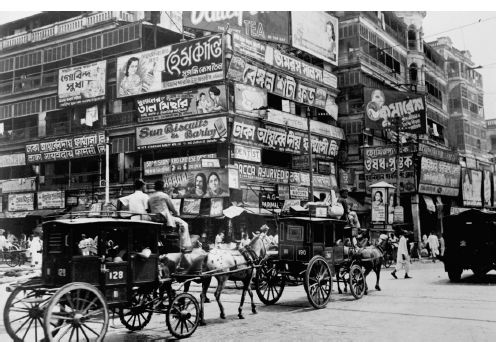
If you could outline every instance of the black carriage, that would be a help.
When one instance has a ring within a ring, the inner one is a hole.
[[[286,282],[291,279],[302,282],[311,305],[316,308],[322,308],[326,306],[330,299],[332,288],[332,275],[340,274],[349,280],[352,291],[356,298],[360,298],[363,294],[365,287],[365,280],[362,269],[357,260],[354,260],[350,249],[342,245],[336,245],[336,241],[347,237],[346,221],[328,218],[308,217],[286,217],[280,219],[278,227],[278,252],[271,255],[262,262],[260,269],[257,273],[256,284],[256,292],[261,301],[268,305],[276,303],[282,295]]]
[[[192,295],[185,293],[175,296],[171,288],[171,279],[159,279],[158,266],[159,250],[158,241],[162,225],[147,221],[138,221],[108,217],[106,218],[92,218],[60,219],[43,223],[44,238],[42,276],[8,287],[12,292],[7,300],[4,311],[4,322],[7,331],[14,341],[28,340],[69,341],[90,340],[103,341],[108,328],[110,311],[117,313],[122,323],[130,330],[142,329],[150,320],[153,312],[165,313],[168,330],[176,337],[187,337],[194,332],[199,322],[199,306],[197,300]]]

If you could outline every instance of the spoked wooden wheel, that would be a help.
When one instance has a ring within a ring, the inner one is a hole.
[[[153,305],[154,305],[152,293],[147,289],[137,289],[133,291],[131,301],[128,306],[120,308],[118,314],[121,322],[128,330],[135,331],[143,329],[150,321],[153,314]]]
[[[6,330],[10,337],[15,341],[39,341],[44,339],[43,318],[45,308],[51,296],[52,295],[43,290],[31,289],[26,289],[18,286],[10,295],[7,300],[5,306],[3,319]]]
[[[262,302],[267,305],[271,305],[276,303],[282,295],[285,285],[285,276],[278,271],[275,263],[269,259],[269,260],[262,261],[262,263],[260,267],[256,269],[256,276],[255,280],[256,290],[257,295]]]
[[[177,338],[185,338],[191,336],[198,326],[200,317],[200,310],[198,302],[195,297],[188,293],[182,293],[175,297],[168,309],[166,316],[166,323],[169,330],[172,335]]]
[[[18,252],[16,251],[11,251],[7,254],[6,255],[6,262],[8,266],[13,267],[17,266],[19,262]]]
[[[350,290],[352,294],[356,299],[360,299],[364,295],[365,289],[365,277],[363,272],[361,266],[357,265],[353,265],[350,269],[349,276],[349,280]]]
[[[318,255],[313,257],[309,263],[305,275],[304,287],[309,301],[313,307],[318,309],[323,308],[326,306],[330,299],[332,287],[332,283],[331,270],[326,260],[322,256]]]
[[[108,328],[109,318],[108,307],[104,297],[97,288],[89,284],[77,282],[68,284],[58,290],[49,302],[44,314],[44,322],[45,335],[48,341],[103,341]]]

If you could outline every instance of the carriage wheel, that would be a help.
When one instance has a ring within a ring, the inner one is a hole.
[[[331,270],[326,260],[322,256],[318,255],[313,257],[309,263],[305,275],[304,287],[309,301],[313,307],[318,309],[323,308],[326,306],[330,299],[332,287],[332,281]]]
[[[365,291],[365,277],[363,272],[361,266],[357,265],[353,265],[350,269],[349,274],[349,278],[350,290],[352,294],[356,299],[361,299]]]
[[[17,266],[19,262],[19,259],[18,252],[12,251],[5,254],[5,259],[8,266],[13,267]]]
[[[269,260],[264,260],[261,265],[256,271],[256,279],[255,277],[256,291],[257,295],[262,302],[267,305],[271,305],[276,303],[282,295],[285,285],[285,279],[284,275],[280,274],[277,269],[276,265],[273,261]]]
[[[118,312],[120,321],[128,330],[135,331],[143,329],[150,321],[153,314],[153,299],[152,294],[150,291],[142,289],[133,290],[131,301],[128,306],[120,308]]]
[[[169,332],[176,338],[186,338],[193,334],[198,326],[200,317],[200,310],[198,302],[195,297],[188,293],[181,293],[175,297],[167,311],[166,317],[166,321]]]
[[[77,341],[82,340],[86,341],[93,340],[102,342],[108,329],[109,317],[108,307],[104,297],[98,289],[92,285],[85,283],[78,282],[65,285],[57,291],[49,302],[44,315],[44,322],[45,335],[48,341]]]
[[[26,340],[38,341],[44,338],[43,323],[43,318],[44,310],[50,298],[50,294],[43,290],[31,289],[26,289],[18,286],[10,295],[6,301],[3,318],[6,330],[10,337],[15,341],[28,341]]]

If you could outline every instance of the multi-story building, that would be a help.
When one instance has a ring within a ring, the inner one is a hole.
[[[496,154],[496,119],[488,119],[487,121],[486,119],[486,124],[487,132],[486,132],[488,148],[489,152],[493,154],[493,155]]]
[[[132,191],[132,180],[141,177],[150,183],[162,178],[182,216],[191,220],[204,219],[200,225],[217,230],[233,226],[222,221],[222,209],[234,203],[260,211],[279,209],[321,196],[331,197],[331,189],[337,189],[336,164],[340,142],[344,140],[343,131],[337,127],[337,80],[332,71],[337,63],[338,21],[326,12],[242,12],[243,18],[194,12],[86,12],[67,13],[48,12],[3,25],[0,55],[0,125],[3,129],[0,172],[3,194],[3,211],[8,218],[48,214],[47,210],[90,209],[101,205],[105,194],[105,149],[109,140],[110,200],[115,203],[117,198]]]

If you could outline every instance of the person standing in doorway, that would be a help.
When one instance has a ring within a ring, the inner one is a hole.
[[[408,274],[409,272],[410,258],[408,250],[407,241],[405,232],[401,231],[400,236],[397,254],[397,261],[395,269],[391,274],[395,279],[398,279],[396,273],[404,267],[405,271],[404,279],[408,279],[412,278]]]

